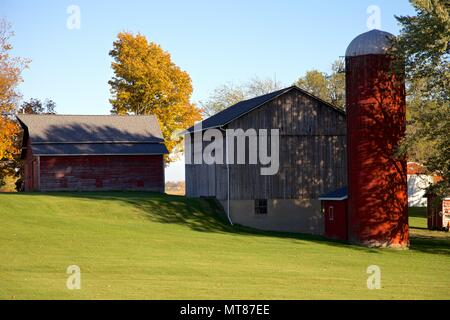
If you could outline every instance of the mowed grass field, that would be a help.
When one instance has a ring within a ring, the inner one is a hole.
[[[412,237],[410,250],[371,249],[334,242],[313,236],[260,232],[240,227],[230,227],[218,216],[213,204],[205,200],[147,193],[117,193],[0,194],[0,299],[450,299],[450,239],[448,233],[425,231],[424,210],[416,209],[411,212]],[[81,267],[81,290],[66,289],[67,269],[71,264]],[[381,290],[367,290],[368,265],[378,265],[381,269]]]

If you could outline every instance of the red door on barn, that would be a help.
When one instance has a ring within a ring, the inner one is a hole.
[[[347,207],[347,200],[348,196],[346,187],[344,187],[320,196],[319,198],[322,202],[322,207],[324,222],[324,233],[325,237],[332,239],[342,240],[344,241],[348,240],[348,230]]]
[[[347,200],[342,200],[340,201],[323,201],[324,218],[325,230],[325,236],[328,238],[342,240],[348,240],[347,233]]]

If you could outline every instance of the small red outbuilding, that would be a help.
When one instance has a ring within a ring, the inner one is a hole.
[[[325,237],[332,239],[342,240],[344,241],[348,240],[348,229],[347,206],[347,202],[348,196],[347,191],[347,187],[345,187],[323,195],[318,198],[322,201],[322,210],[324,217],[324,223],[325,229],[324,233]]]
[[[142,190],[164,192],[164,160],[163,156],[167,151],[157,119],[153,116],[120,116],[110,115],[106,116],[40,115],[18,115],[17,117],[24,131],[22,145],[22,157],[25,163],[24,191],[56,191],[119,190]]]
[[[450,227],[450,197],[445,198],[439,201],[436,201],[436,196],[429,194],[427,196],[427,225],[428,229],[433,230],[444,230],[449,231]]]

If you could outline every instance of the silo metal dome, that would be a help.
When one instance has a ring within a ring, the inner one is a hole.
[[[363,55],[376,54],[385,54],[388,49],[390,44],[390,40],[395,36],[387,32],[375,29],[359,35],[355,39],[351,41],[346,51],[346,57],[359,56]]]

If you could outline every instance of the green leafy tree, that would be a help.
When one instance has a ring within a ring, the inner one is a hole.
[[[304,76],[300,77],[295,83],[296,85],[315,96],[336,106],[343,109],[345,108],[345,73],[341,72],[344,68],[343,61],[337,59],[332,65],[332,73],[328,74],[315,70],[307,71]]]
[[[148,42],[144,35],[125,32],[120,32],[109,54],[113,58],[112,67],[114,75],[109,82],[111,94],[112,113],[122,115],[132,114],[141,115],[153,114],[157,117],[169,152],[173,152],[177,154],[165,158],[169,162],[174,160],[178,154],[177,150],[180,146],[180,138],[176,133],[194,124],[194,122],[201,119],[201,110],[191,103],[192,87],[191,79],[187,72],[183,71],[171,61],[171,56],[158,45],[152,42]]]
[[[332,65],[332,73],[327,77],[328,81],[328,99],[325,100],[328,101],[332,104],[342,109],[345,109],[345,66],[343,60],[336,60]]]
[[[244,91],[247,98],[251,98],[259,96],[273,92],[282,89],[282,84],[275,79],[269,78],[263,78],[255,77],[251,79],[251,80],[244,84]]]
[[[393,46],[397,61],[403,61],[397,68],[404,68],[406,74],[407,88],[407,101],[408,117],[407,136],[401,147],[400,152],[408,155],[410,159],[423,163],[430,174],[435,174],[442,177],[441,181],[431,187],[431,191],[442,197],[450,195],[450,104],[450,4],[448,0],[412,0],[411,2],[416,11],[416,16],[404,16],[396,17],[402,28],[400,34],[394,41]]]
[[[272,92],[281,89],[281,84],[275,80],[268,78],[260,78],[256,77],[246,82],[238,85],[226,84],[221,85],[214,89],[213,93],[209,96],[207,100],[199,102],[203,110],[205,116],[208,117],[213,115],[241,101]]]
[[[327,100],[329,96],[327,74],[323,72],[316,70],[310,70],[305,73],[305,75],[297,80],[296,85],[301,88],[317,97],[322,98],[320,99]]]
[[[47,99],[43,102],[39,99],[31,98],[29,101],[23,102],[18,110],[18,113],[23,114],[56,114],[55,107],[56,109],[56,104],[54,101]]]
[[[246,99],[246,93],[241,86],[235,86],[231,84],[224,84],[214,89],[213,93],[210,95],[206,101],[200,101],[199,103],[203,110],[205,117],[211,116],[241,101]]]

